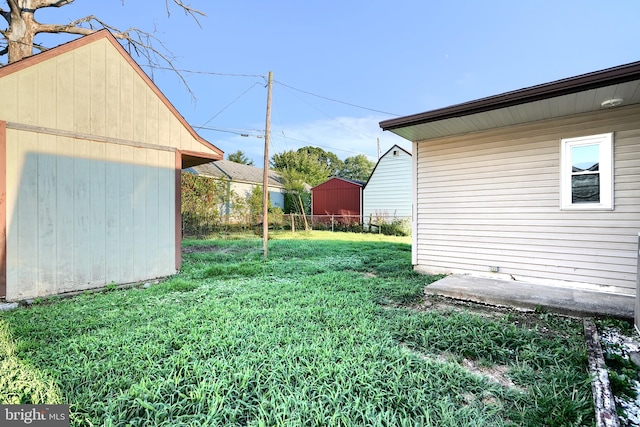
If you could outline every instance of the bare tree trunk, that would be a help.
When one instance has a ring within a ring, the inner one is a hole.
[[[11,24],[8,31],[4,34],[8,43],[8,62],[12,63],[29,56],[33,54],[33,44],[38,24],[34,21],[34,16],[32,12],[11,11]]]
[[[186,83],[172,64],[172,55],[162,45],[153,33],[146,32],[136,28],[130,28],[123,31],[111,26],[92,15],[78,19],[66,24],[42,24],[36,21],[34,15],[37,10],[51,7],[58,8],[72,3],[76,0],[4,0],[8,6],[8,10],[2,6],[3,0],[0,0],[0,15],[8,24],[5,31],[0,28],[0,36],[6,40],[8,46],[0,50],[0,56],[8,55],[8,64],[32,55],[34,49],[41,50],[47,50],[42,46],[34,45],[34,37],[40,33],[63,33],[81,35],[87,35],[95,32],[103,28],[109,29],[115,37],[126,42],[129,48],[145,58],[151,65],[155,65],[157,61],[167,63],[181,78],[186,86]],[[199,26],[197,16],[206,16],[205,14],[184,4],[181,0],[173,0],[174,4],[194,19]],[[168,15],[170,10],[169,0],[165,0]],[[154,47],[154,42],[159,42],[160,48]]]

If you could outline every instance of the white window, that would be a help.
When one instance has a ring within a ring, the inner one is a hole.
[[[613,133],[561,139],[561,210],[613,210]]]

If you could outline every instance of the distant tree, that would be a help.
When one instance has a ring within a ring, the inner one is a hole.
[[[294,171],[297,172],[296,177],[312,187],[325,181],[331,176],[331,172],[327,164],[319,160],[317,154],[299,150],[297,151],[290,150],[282,153],[274,154],[271,159],[270,164],[272,168],[282,173],[293,174]]]
[[[261,220],[263,212],[263,188],[260,184],[253,187],[253,188],[250,194],[248,195],[246,200],[250,215],[251,215],[251,220],[254,224]],[[267,206],[268,210],[272,209],[270,197],[267,200]]]
[[[360,181],[367,181],[373,170],[376,164],[369,160],[365,155],[360,154],[345,159],[343,168],[337,175],[343,178]]]
[[[310,193],[307,189],[307,184],[302,173],[294,169],[287,169],[279,172],[284,179],[285,197],[285,207],[284,211],[287,213],[294,213],[299,214],[306,213],[310,213],[310,202],[311,198]]]
[[[319,162],[327,166],[329,172],[329,176],[337,176],[344,167],[343,161],[338,158],[337,155],[332,152],[323,150],[322,148],[310,146],[306,146],[296,150],[300,153],[305,153],[316,156]]]
[[[227,155],[227,160],[242,164],[249,165],[253,166],[254,164],[253,160],[251,160],[247,157],[243,151],[239,150],[237,152],[231,153]]]
[[[183,172],[181,175],[181,209],[183,225],[183,231],[187,234],[199,234],[206,232],[206,228],[222,223],[226,205],[229,201],[229,194],[227,190],[226,182],[219,180],[201,176],[195,174]]]

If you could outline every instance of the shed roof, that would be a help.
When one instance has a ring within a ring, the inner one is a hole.
[[[623,106],[640,103],[640,61],[619,66],[538,85],[430,111],[380,122],[381,129],[391,131],[411,141],[417,141],[446,136],[480,131],[517,124],[595,111],[613,106],[606,101],[621,99]]]
[[[200,175],[216,178],[222,178],[229,179],[234,182],[239,182],[255,184],[263,184],[263,168],[254,167],[254,166],[237,163],[229,160],[220,160],[203,164],[191,168],[187,171]],[[277,172],[269,169],[269,186],[284,188],[284,178]]]
[[[397,149],[401,150],[405,153],[410,157],[412,157],[412,153],[408,151],[396,144],[394,144],[391,148],[384,153],[378,160],[365,184],[364,185],[365,189],[375,172],[382,159],[384,159],[392,150]]]
[[[346,178],[339,177],[333,176],[335,177],[332,177],[326,181],[316,186],[311,188],[311,190],[313,190],[326,184],[334,180],[339,180],[361,187],[365,186],[365,182],[361,181],[348,179]]]

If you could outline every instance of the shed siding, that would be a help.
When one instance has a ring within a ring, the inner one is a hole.
[[[214,153],[213,149],[196,140],[184,124],[163,102],[153,88],[145,82],[127,60],[115,49],[107,38],[103,38],[61,54],[51,60],[40,62],[0,79],[0,91],[3,95],[3,104],[0,108],[0,120],[61,130],[176,148],[185,151]]]
[[[368,221],[368,217],[403,218],[411,219],[412,209],[412,157],[401,149],[397,149],[398,155],[393,156],[393,149],[380,159],[374,170],[363,191],[363,212],[364,222]]]
[[[416,188],[417,194],[417,235],[415,251],[416,269],[436,273],[468,273],[489,275],[490,265],[499,267],[499,277],[520,280],[536,280],[559,284],[600,285],[625,293],[634,293],[636,284],[637,237],[640,227],[640,107],[627,107],[595,114],[588,114],[470,135],[417,142],[414,154],[417,158]],[[614,179],[615,211],[560,211],[559,186],[560,138],[614,132]]]
[[[312,188],[312,215],[330,215],[353,216],[360,216],[361,208],[362,186],[351,182],[336,178],[332,178],[324,183]]]
[[[123,283],[175,274],[174,251],[174,157],[172,153],[72,139],[8,129],[7,134],[12,155],[7,164],[15,164],[7,173],[7,300],[13,300],[104,286],[110,282]],[[117,150],[123,150],[127,158],[117,158]]]

